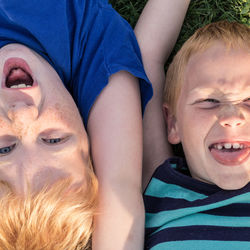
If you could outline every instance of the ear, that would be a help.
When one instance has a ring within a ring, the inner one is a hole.
[[[168,138],[169,143],[173,144],[177,144],[180,143],[180,139],[177,122],[175,115],[172,112],[168,105],[169,104],[163,104],[163,111],[166,124],[167,124]]]

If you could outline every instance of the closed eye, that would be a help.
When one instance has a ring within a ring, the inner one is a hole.
[[[211,98],[207,98],[207,99],[198,100],[193,103],[199,108],[204,109],[211,109],[216,108],[220,105],[220,101],[219,101],[216,99]]]
[[[60,144],[66,141],[68,137],[64,137],[66,138],[42,138],[42,141],[49,145],[55,145]]]
[[[215,103],[219,103],[219,101],[215,99],[209,98],[202,101],[204,102],[208,102]]]

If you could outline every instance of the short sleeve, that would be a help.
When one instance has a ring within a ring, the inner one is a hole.
[[[88,119],[89,112],[95,101],[107,84],[111,75],[119,71],[124,70],[139,78],[142,103],[142,109],[144,110],[146,104],[152,95],[152,88],[143,68],[140,52],[137,42],[132,29],[128,23],[111,7],[107,0],[22,0],[22,4],[17,4],[17,0],[1,0],[0,17],[0,47],[10,43],[20,43],[25,45],[34,50],[46,59],[54,68],[62,80],[65,86],[71,93],[78,107],[86,127]]]
[[[111,75],[122,70],[124,70],[130,73],[139,79],[141,96],[142,110],[144,110],[147,103],[152,96],[152,88],[143,68],[142,60],[139,47],[132,29],[130,25],[108,4],[99,1],[95,10],[92,7],[91,14],[86,22],[85,18],[85,24],[90,25],[88,28],[87,41],[85,36],[78,39],[81,52],[81,58],[77,73],[74,77],[74,81],[72,82],[73,94],[81,111],[85,125],[87,124],[89,113],[96,99],[108,83]]]

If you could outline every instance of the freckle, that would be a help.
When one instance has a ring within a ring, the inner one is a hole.
[[[20,138],[23,138],[21,137],[26,136],[27,133],[29,129],[29,127],[25,126],[26,125],[21,122],[15,122],[17,123],[13,124],[13,130],[16,136]]]
[[[60,110],[61,106],[59,103],[56,103],[55,105],[55,109],[58,110]]]
[[[5,124],[6,123],[1,120],[0,121],[0,128],[2,128],[6,127]]]
[[[228,82],[223,78],[221,79],[220,80],[219,78],[218,83],[222,85]]]

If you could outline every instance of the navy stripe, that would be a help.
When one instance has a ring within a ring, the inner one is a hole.
[[[155,232],[155,231],[159,229],[159,227],[151,227],[149,228],[145,228],[145,238],[148,239],[146,238],[150,237],[151,234]]]
[[[205,211],[204,213],[206,214],[226,216],[246,217],[250,217],[250,204],[246,203],[239,203],[235,204],[232,204],[227,206],[214,209]]]
[[[194,206],[194,202],[190,202],[186,200],[182,199],[177,199],[171,198],[165,197],[167,198],[162,198],[149,196],[145,196],[143,197],[144,199],[145,209],[147,213],[156,213],[161,211],[172,210],[182,208],[190,207]]]
[[[195,207],[204,206],[221,201],[226,200],[227,197],[222,199],[218,199],[218,196],[215,197],[217,198],[209,197],[205,199],[193,201],[192,202],[182,199],[167,198],[163,198],[148,196],[144,196],[143,199],[144,199],[145,209],[147,213],[155,213],[168,210],[180,209],[182,208]],[[250,216],[250,203],[244,203],[230,204],[230,199],[226,209],[223,205],[223,207],[210,210],[206,213],[212,214],[219,215],[237,216]],[[250,197],[250,192],[249,194],[249,199]],[[230,197],[231,199],[231,194]]]
[[[145,249],[149,249],[156,245],[160,243],[171,241],[199,240],[203,240],[226,241],[250,241],[250,228],[244,227],[227,227],[205,226],[190,226],[186,227],[170,228],[165,229],[153,234],[145,243]]]
[[[188,206],[189,202],[185,200],[181,199],[165,198],[161,198],[149,196],[144,196],[143,199],[144,199],[145,209],[147,213],[156,213],[160,211],[163,211],[171,209],[172,210],[178,208],[178,205],[181,205],[181,207],[185,207]]]

